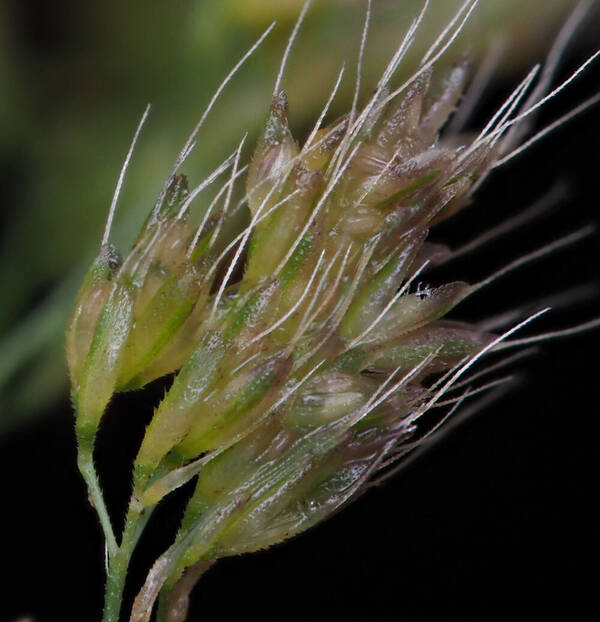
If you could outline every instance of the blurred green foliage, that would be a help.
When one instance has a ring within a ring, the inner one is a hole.
[[[124,2],[118,0],[35,2],[6,0],[0,7],[0,161],[4,176],[0,267],[0,281],[3,294],[0,309],[0,431],[47,411],[68,390],[63,348],[64,329],[79,281],[100,240],[104,219],[123,157],[137,120],[147,102],[153,103],[152,115],[135,155],[118,211],[113,240],[126,249],[151,206],[185,137],[223,77],[272,20],[279,21],[275,30],[226,90],[201,133],[195,155],[184,166],[193,184],[233,149],[246,130],[251,145],[263,121],[282,51],[302,4],[302,0],[191,0]],[[292,128],[302,134],[323,105],[345,58],[349,69],[332,115],[344,109],[352,95],[355,63],[366,4],[364,0],[316,0],[291,56],[283,85],[289,92]],[[477,9],[446,60],[468,53],[479,59],[497,39],[504,39],[503,71],[516,76],[542,54],[574,0],[530,0],[526,11],[514,0],[484,0]],[[373,17],[364,68],[363,93],[368,91],[422,5],[422,0],[373,0]],[[434,0],[401,71],[409,71],[459,6],[458,0]]]

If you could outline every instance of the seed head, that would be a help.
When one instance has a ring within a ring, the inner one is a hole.
[[[174,173],[128,256],[121,262],[111,246],[103,245],[82,286],[67,336],[67,349],[79,435],[93,437],[109,399],[115,392],[140,387],[169,372],[178,372],[150,422],[135,461],[132,513],[149,512],[169,492],[198,476],[175,543],[156,564],[140,597],[137,620],[143,620],[158,588],[164,585],[163,608],[187,569],[225,556],[262,549],[308,529],[363,492],[375,477],[418,446],[429,430],[422,420],[481,356],[503,340],[470,324],[444,319],[450,310],[483,285],[452,282],[433,287],[420,283],[430,269],[450,257],[447,248],[427,241],[430,228],[467,206],[477,185],[506,153],[505,134],[530,111],[517,108],[535,74],[527,78],[478,137],[442,131],[469,81],[470,62],[459,62],[443,76],[434,76],[435,48],[413,77],[393,93],[388,84],[401,55],[397,53],[365,107],[320,128],[320,122],[304,143],[297,142],[288,127],[288,105],[284,91],[276,93],[246,176],[247,227],[235,231],[231,225],[233,185],[247,167],[239,168],[242,146],[201,185],[189,192],[185,178]],[[198,193],[229,169],[231,174],[211,203],[200,209],[200,227],[191,227],[190,206]]]

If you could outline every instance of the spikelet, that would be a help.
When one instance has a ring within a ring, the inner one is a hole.
[[[185,177],[173,174],[128,256],[122,261],[106,240],[83,283],[67,334],[67,349],[80,449],[91,454],[98,425],[113,393],[142,386],[166,373],[179,372],[148,426],[134,465],[134,488],[123,545],[112,549],[107,599],[119,600],[117,576],[137,537],[130,538],[166,494],[198,476],[174,545],[156,562],[134,606],[131,620],[147,620],[161,588],[160,620],[184,620],[186,599],[197,575],[218,558],[267,548],[314,525],[363,492],[371,480],[420,443],[426,430],[419,423],[476,360],[521,326],[499,337],[443,317],[480,286],[456,281],[432,288],[419,286],[418,277],[448,256],[449,250],[427,241],[430,228],[470,203],[473,189],[507,151],[502,139],[515,122],[513,114],[533,77],[526,80],[478,138],[440,131],[457,106],[471,73],[468,62],[456,64],[445,76],[434,76],[435,50],[411,80],[394,93],[388,83],[401,55],[395,56],[366,106],[314,131],[302,145],[291,135],[285,92],[275,92],[263,134],[247,169],[245,201],[249,212],[249,226],[236,232],[227,226],[232,190],[243,169],[239,168],[242,146],[201,185],[190,192]],[[202,210],[200,228],[192,228],[189,210],[192,199],[227,170],[231,172],[214,202]],[[106,620],[117,620],[113,605],[107,607]]]

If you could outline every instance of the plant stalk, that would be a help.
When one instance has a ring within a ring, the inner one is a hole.
[[[125,582],[130,561],[138,540],[152,512],[152,508],[147,508],[143,514],[130,508],[128,513],[121,543],[115,555],[110,560],[105,591],[103,622],[118,622],[122,603]]]
[[[93,443],[87,442],[83,444],[80,439],[78,451],[78,468],[86,483],[90,500],[96,511],[102,527],[108,551],[109,559],[113,558],[117,554],[118,548],[111,522],[106,506],[94,464],[93,457]]]

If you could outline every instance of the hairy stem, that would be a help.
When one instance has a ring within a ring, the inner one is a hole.
[[[129,508],[121,544],[116,553],[111,559],[109,565],[105,593],[103,622],[118,622],[122,601],[125,582],[130,561],[136,545],[152,513],[150,508],[142,514]]]
[[[93,457],[93,451],[94,445],[93,441],[84,441],[79,437],[78,458],[77,462],[78,468],[86,483],[90,500],[96,511],[102,527],[106,544],[108,551],[109,559],[114,557],[117,554],[118,548],[110,519],[106,506],[94,464]]]

